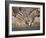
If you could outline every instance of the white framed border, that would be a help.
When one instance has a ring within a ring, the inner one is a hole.
[[[19,4],[9,4],[9,30],[8,28],[9,32],[9,35],[16,35],[27,34],[32,34],[43,33],[43,6],[41,5],[31,5]],[[35,30],[33,31],[34,30],[28,31],[20,31],[22,32],[18,31],[12,31],[12,7],[31,7],[40,8],[40,30]]]

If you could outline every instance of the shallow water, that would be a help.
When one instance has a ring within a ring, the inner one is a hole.
[[[40,26],[34,26],[30,27],[16,27],[12,28],[12,31],[21,31],[32,30],[40,30]]]

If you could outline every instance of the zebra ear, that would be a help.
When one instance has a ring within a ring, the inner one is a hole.
[[[21,7],[19,9],[21,12]]]

